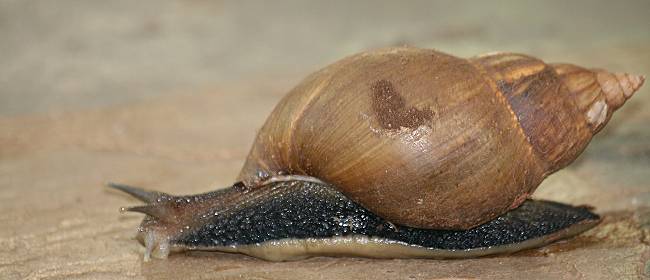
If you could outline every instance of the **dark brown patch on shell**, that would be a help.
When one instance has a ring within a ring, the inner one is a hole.
[[[372,92],[372,107],[375,113],[377,119],[381,127],[385,129],[399,129],[402,127],[414,129],[430,121],[434,114],[430,109],[425,109],[421,110],[414,107],[407,108],[405,100],[395,89],[392,83],[386,80],[378,80],[371,86]]]

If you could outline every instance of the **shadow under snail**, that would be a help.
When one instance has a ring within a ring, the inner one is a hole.
[[[206,250],[242,253],[268,260],[291,260],[314,256],[355,256],[379,258],[461,258],[511,252],[545,245],[556,240],[576,235],[595,226],[601,219],[586,207],[575,207],[554,202],[529,200],[530,195],[547,176],[573,162],[612,115],[644,83],[644,77],[584,68],[569,64],[549,64],[530,56],[511,53],[494,53],[463,59],[432,50],[404,47],[365,52],[345,58],[310,75],[282,99],[259,132],[236,183],[228,188],[198,195],[178,196],[116,184],[108,184],[143,201],[146,205],[122,209],[147,214],[139,228],[137,239],[146,246],[145,259],[167,256],[170,251]]]

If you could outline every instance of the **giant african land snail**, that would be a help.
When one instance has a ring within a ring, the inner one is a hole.
[[[462,59],[435,51],[413,48],[392,48],[357,54],[337,62],[309,76],[282,99],[261,129],[236,183],[230,188],[193,196],[176,196],[119,185],[111,185],[129,193],[149,204],[125,209],[148,214],[140,227],[139,240],[147,247],[145,259],[151,255],[165,257],[170,251],[191,249],[239,252],[271,260],[289,260],[315,255],[343,255],[392,258],[405,257],[467,257],[521,250],[577,234],[594,226],[600,218],[584,208],[527,199],[545,177],[571,163],[624,102],[643,84],[644,77],[584,68],[568,64],[547,64],[531,56],[509,53],[497,53]]]

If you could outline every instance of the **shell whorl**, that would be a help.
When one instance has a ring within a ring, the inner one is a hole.
[[[588,69],[570,64],[548,64],[536,58],[525,55],[512,53],[494,53],[476,57],[471,59],[486,69],[486,73],[496,82],[499,91],[506,96],[529,140],[546,169],[546,176],[568,165],[582,152],[593,136],[605,126],[615,110],[621,107],[644,83],[644,76],[616,73],[611,73],[601,69]]]
[[[578,108],[586,117],[586,119],[594,134],[600,131],[610,119],[614,111],[620,108],[643,84],[645,80],[644,76],[624,73],[611,73],[605,70],[599,69],[588,69],[573,65],[567,64],[552,64],[556,71],[562,78],[565,84],[573,94]]]

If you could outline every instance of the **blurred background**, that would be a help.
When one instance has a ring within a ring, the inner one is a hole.
[[[106,181],[117,181],[178,194],[206,191],[232,183],[260,126],[277,101],[306,75],[342,57],[373,48],[407,45],[437,49],[463,58],[491,51],[511,51],[529,54],[550,62],[566,62],[639,74],[650,75],[650,1],[213,1],[195,0],[161,1],[69,1],[1,0],[0,5],[0,225],[0,279],[85,278],[151,278],[174,279],[180,274],[190,278],[362,278],[429,279],[438,277],[614,279],[650,276],[650,234],[650,91],[646,85],[617,114],[574,165],[549,178],[535,195],[574,204],[591,204],[605,217],[602,225],[578,239],[520,255],[457,261],[411,260],[376,260],[317,258],[297,263],[268,263],[241,256],[222,254],[173,255],[168,261],[141,263],[142,248],[132,238],[141,216],[118,214],[117,208],[137,202],[101,188]]]
[[[251,1],[59,1],[5,0],[0,3],[0,51],[3,59],[0,65],[1,115],[12,115],[108,106],[179,93],[195,92],[204,88],[236,83],[249,83],[259,78],[274,79],[292,79],[286,84],[293,84],[307,74],[346,55],[373,48],[400,45],[434,48],[460,56],[469,56],[496,50],[530,53],[550,61],[567,61],[636,72],[648,71],[647,64],[630,62],[650,61],[647,47],[650,25],[650,4],[646,1],[516,1],[408,1],[274,1],[270,3]]]

